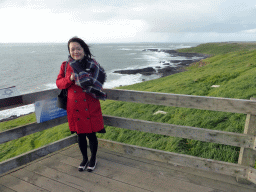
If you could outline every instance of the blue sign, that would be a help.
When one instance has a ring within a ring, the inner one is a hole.
[[[38,101],[34,103],[35,107],[35,111],[36,115],[37,123],[41,123],[47,121],[64,116],[68,115],[67,114],[66,110],[59,108],[56,105],[57,101],[57,97],[51,99]]]

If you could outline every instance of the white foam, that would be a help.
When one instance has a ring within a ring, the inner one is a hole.
[[[10,117],[14,115],[18,116],[26,114],[28,114],[35,111],[35,109],[34,104],[29,104],[31,105],[27,105],[11,109],[7,109],[7,110],[0,111],[0,120],[3,119]]]
[[[133,49],[125,48],[121,48],[117,50],[129,51]]]
[[[49,89],[53,89],[57,88],[56,83],[50,83],[45,85],[47,90]]]
[[[171,65],[172,65],[174,64],[169,62],[174,58],[172,57],[171,57],[169,53],[161,52],[148,52],[150,53],[146,52],[148,53],[143,55],[143,60],[146,60],[147,62],[147,67],[164,67],[164,64],[168,63]]]
[[[105,83],[103,87],[106,88],[112,88],[122,86],[129,85],[137,83],[142,82],[142,75],[140,74],[130,75],[116,74],[117,78],[113,80],[108,81]]]

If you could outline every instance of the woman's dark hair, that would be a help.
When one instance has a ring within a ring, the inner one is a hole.
[[[70,54],[70,51],[69,46],[71,42],[76,42],[80,44],[84,51],[86,57],[91,59],[92,55],[90,51],[89,46],[81,39],[77,37],[75,37],[71,38],[68,42],[68,50]]]

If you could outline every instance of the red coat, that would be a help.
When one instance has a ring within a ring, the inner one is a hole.
[[[58,76],[57,77],[56,84],[59,89],[68,89],[67,106],[67,114],[70,131],[78,133],[76,134],[84,133],[88,133],[97,132],[103,129],[104,125],[100,104],[99,100],[94,98],[83,91],[81,87],[75,85],[74,81],[69,80],[72,72],[73,74],[73,70],[68,63],[65,78],[65,66],[66,62],[63,62]]]

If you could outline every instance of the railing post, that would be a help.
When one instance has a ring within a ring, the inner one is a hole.
[[[256,155],[256,151],[250,148],[245,148],[241,147],[240,150],[239,158],[238,160],[238,164],[247,166],[254,167],[255,165]],[[256,115],[247,114],[244,131],[244,135],[245,134],[256,136]],[[237,177],[237,182],[242,183],[246,182],[245,181],[244,179],[238,178]],[[256,100],[256,98],[252,98],[249,100]]]

